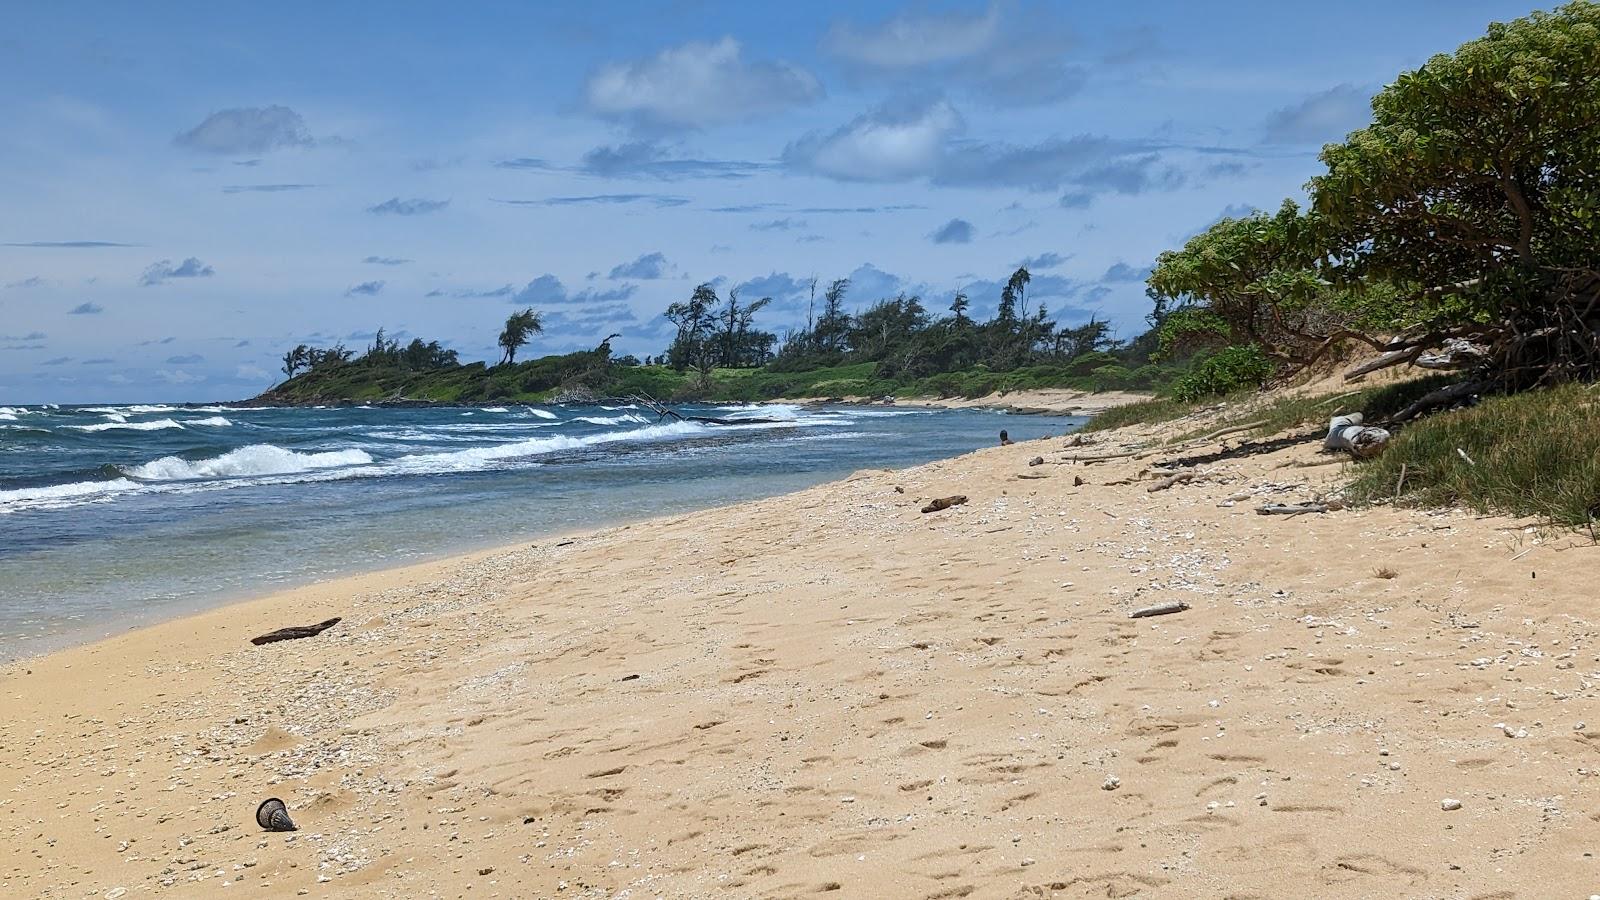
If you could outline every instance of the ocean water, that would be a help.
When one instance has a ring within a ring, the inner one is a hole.
[[[994,444],[1002,427],[1016,440],[1063,433],[1081,425],[1081,418],[893,407],[699,406],[681,411],[736,419],[779,418],[781,422],[716,425],[665,421],[632,405],[399,409],[365,407],[312,409],[133,405],[125,406],[0,408],[0,658],[16,657],[309,581],[593,526],[627,521],[797,490],[865,468],[908,466]]]

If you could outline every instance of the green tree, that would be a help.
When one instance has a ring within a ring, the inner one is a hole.
[[[1577,2],[1490,27],[1486,35],[1399,77],[1373,99],[1374,123],[1322,151],[1328,171],[1311,182],[1315,210],[1328,221],[1332,275],[1346,280],[1385,279],[1401,288],[1394,302],[1368,313],[1400,334],[1388,347],[1395,363],[1416,360],[1454,340],[1472,342],[1481,360],[1465,389],[1518,389],[1556,380],[1594,377],[1600,369],[1600,99],[1600,5]]]
[[[529,343],[532,337],[543,332],[542,315],[531,308],[512,313],[507,319],[504,327],[496,341],[503,351],[502,364],[513,364],[517,350]]]
[[[699,373],[699,384],[702,389],[709,385],[710,374],[715,365],[717,357],[716,322],[715,308],[719,302],[715,289],[707,282],[696,287],[688,301],[672,303],[664,315],[677,326],[677,335],[667,354],[672,367],[680,371],[692,367]]]

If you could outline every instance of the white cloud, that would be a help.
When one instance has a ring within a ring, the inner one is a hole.
[[[190,131],[178,135],[175,141],[178,145],[203,152],[219,154],[250,154],[263,153],[280,148],[312,145],[314,141],[307,132],[303,118],[289,107],[275,106],[226,109],[213,113]]]
[[[873,181],[902,181],[935,174],[939,168],[946,141],[963,129],[962,119],[953,106],[943,99],[931,102],[887,105],[863,114],[830,134],[810,134],[791,144],[784,151],[783,160],[792,168],[844,180]]]
[[[816,101],[824,93],[818,79],[805,70],[784,61],[744,61],[739,42],[729,36],[714,43],[691,42],[664,50],[647,59],[604,65],[589,78],[584,92],[588,106],[595,113],[652,128],[694,128],[739,121]]]
[[[974,56],[993,48],[1000,33],[1000,15],[997,5],[991,5],[983,14],[968,16],[957,13],[921,15],[902,13],[878,25],[860,26],[846,22],[834,23],[824,40],[824,47],[841,58],[859,64],[881,68],[909,68],[956,61]]]
[[[1266,118],[1264,141],[1276,144],[1321,144],[1342,139],[1350,132],[1366,126],[1372,121],[1371,92],[1352,85],[1343,84],[1311,96],[1298,103],[1275,110]]]

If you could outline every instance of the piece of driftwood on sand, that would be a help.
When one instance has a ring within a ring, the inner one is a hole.
[[[1269,504],[1257,508],[1257,513],[1263,515],[1279,515],[1294,516],[1313,513],[1320,514],[1328,512],[1330,508],[1326,503],[1302,503],[1300,504]]]
[[[934,499],[922,508],[921,512],[925,514],[944,510],[954,506],[965,504],[968,498],[964,495],[954,495],[949,497]]]
[[[1183,601],[1170,601],[1134,610],[1129,613],[1129,618],[1140,618],[1173,614],[1185,611],[1191,607]]]
[[[335,617],[312,625],[286,627],[250,639],[252,644],[259,645],[282,641],[312,637],[320,634],[340,622],[342,617]]]

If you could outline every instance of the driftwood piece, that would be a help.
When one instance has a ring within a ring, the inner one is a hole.
[[[1330,421],[1328,433],[1323,448],[1330,450],[1346,450],[1359,459],[1372,458],[1382,453],[1391,438],[1390,432],[1385,429],[1364,425],[1362,413],[1354,413],[1347,415],[1333,417]]]
[[[1130,618],[1140,618],[1173,614],[1185,611],[1190,608],[1186,602],[1180,601],[1171,601],[1134,610],[1128,614]]]
[[[304,626],[293,626],[280,629],[252,638],[250,643],[260,645],[281,641],[313,637],[332,627],[341,621],[341,617],[334,617],[316,624]]]
[[[1189,470],[1168,476],[1159,480],[1147,488],[1147,493],[1153,493],[1168,489],[1179,483],[1187,483],[1206,473]]]
[[[1042,456],[1037,456],[1029,460],[1028,465],[1031,467],[1043,465],[1046,462]]]
[[[1257,513],[1263,515],[1282,515],[1293,516],[1311,513],[1325,513],[1329,511],[1329,505],[1321,503],[1304,503],[1300,504],[1269,504],[1257,508]]]
[[[940,511],[955,506],[961,505],[966,503],[968,498],[964,495],[954,495],[949,497],[935,499],[922,508],[921,512],[925,514]]]

